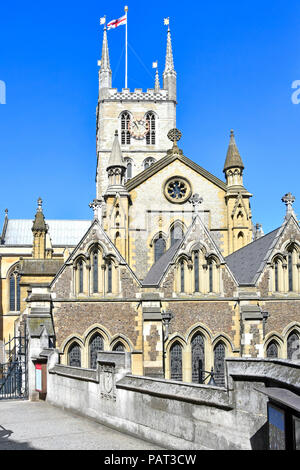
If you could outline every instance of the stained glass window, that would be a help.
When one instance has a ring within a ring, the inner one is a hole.
[[[204,341],[204,337],[199,333],[194,335],[191,343],[192,355],[192,381],[196,383],[201,383],[203,382],[205,366],[205,356]]]
[[[96,333],[92,338],[89,345],[90,364],[90,368],[95,369],[96,369],[97,363],[97,355],[98,351],[102,351],[104,348],[104,344],[102,336],[100,334]]]
[[[174,380],[182,381],[182,348],[180,344],[176,342],[172,346],[170,350],[170,363],[171,375],[171,379]]]
[[[81,350],[80,346],[76,343],[73,343],[70,347],[68,353],[68,363],[70,366],[81,367]]]
[[[166,243],[162,236],[160,235],[154,242],[154,246],[155,262],[164,254],[166,247]]]

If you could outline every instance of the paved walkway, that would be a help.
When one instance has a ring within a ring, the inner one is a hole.
[[[44,402],[14,401],[8,400],[6,401],[0,401],[0,450],[31,450],[42,449],[55,450],[53,449],[70,450],[79,449],[86,450],[90,449],[97,450],[157,450],[161,448],[141,440],[111,429],[96,422],[91,419],[81,417],[75,414],[50,405]]]

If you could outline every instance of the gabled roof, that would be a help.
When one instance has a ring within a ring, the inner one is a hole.
[[[175,153],[171,151],[168,151],[167,155],[162,158],[140,173],[131,179],[126,182],[125,186],[128,191],[130,191],[167,166],[176,160],[180,161],[186,165],[191,168],[202,176],[216,185],[225,191],[226,191],[227,187],[225,183],[221,180],[182,154],[182,153],[179,149],[179,153]]]
[[[202,221],[198,214],[196,215],[188,229],[182,239],[177,240],[152,266],[148,272],[146,276],[142,282],[142,287],[151,287],[158,286],[164,276],[167,272],[170,265],[176,258],[176,256],[181,254],[181,248],[184,251],[191,241],[202,241],[200,240],[194,240],[190,238],[195,236],[193,235],[195,227],[199,226],[203,230],[203,234],[209,239],[212,249],[217,253],[219,257],[223,263],[224,259],[220,251],[215,242],[211,236],[207,228]]]
[[[175,242],[152,266],[148,272],[146,276],[142,282],[142,287],[148,287],[155,286],[159,285],[160,281],[167,269],[169,265],[172,261],[183,239],[180,239]]]
[[[53,246],[76,246],[91,224],[91,220],[47,220],[45,221],[49,228],[48,232],[50,236]],[[2,245],[11,246],[22,246],[27,245],[32,246],[33,240],[32,230],[33,221],[29,219],[8,219],[4,228],[3,233]]]
[[[280,232],[281,232],[282,226],[254,241],[242,248],[236,251],[225,258],[227,264],[239,283],[247,285],[255,283],[265,264],[269,256],[269,252],[274,245]]]

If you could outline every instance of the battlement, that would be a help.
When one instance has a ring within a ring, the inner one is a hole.
[[[167,90],[163,89],[158,90],[152,89],[148,89],[144,93],[142,89],[136,88],[132,93],[129,88],[124,88],[120,91],[116,88],[111,88],[106,91],[106,99],[116,100],[121,101],[167,101],[169,98],[169,94]]]

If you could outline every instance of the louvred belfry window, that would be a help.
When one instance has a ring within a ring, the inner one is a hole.
[[[155,116],[153,112],[150,112],[146,114],[146,120],[148,123],[148,131],[146,135],[146,144],[149,145],[155,145],[156,139],[156,127]]]
[[[123,112],[121,115],[121,144],[124,145],[129,145],[130,143],[130,134],[129,130],[130,116],[128,112]]]

